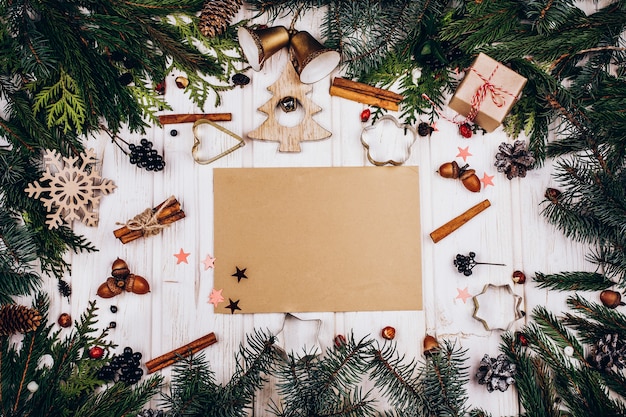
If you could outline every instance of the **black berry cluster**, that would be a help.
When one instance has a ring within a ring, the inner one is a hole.
[[[459,273],[463,273],[466,276],[471,276],[473,267],[478,264],[475,260],[476,253],[471,252],[466,256],[461,254],[457,254],[453,262]]]
[[[111,359],[109,364],[102,367],[98,373],[98,378],[104,381],[120,381],[130,385],[137,383],[142,377],[144,372],[140,367],[140,362],[143,355],[139,352],[133,352],[132,348],[128,347],[125,347],[122,355],[114,355]]]
[[[162,156],[158,154],[156,150],[153,148],[153,144],[145,138],[142,138],[139,146],[132,143],[128,145],[130,152],[130,163],[135,164],[141,168],[144,168],[149,171],[160,171],[164,169],[165,163]]]

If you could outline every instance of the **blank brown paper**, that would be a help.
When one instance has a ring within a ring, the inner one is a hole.
[[[214,168],[214,253],[215,259],[214,288],[221,291],[226,301],[215,308],[216,313],[230,314],[229,300],[238,301],[239,313],[381,311],[422,310],[421,265],[421,238],[419,208],[419,176],[417,167],[395,167],[279,168]],[[245,270],[246,278],[239,280],[233,276],[237,267]]]

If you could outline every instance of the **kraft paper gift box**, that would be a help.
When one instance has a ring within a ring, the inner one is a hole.
[[[504,118],[509,112],[526,83],[527,79],[485,54],[480,52],[447,106],[464,116],[474,116],[472,120],[467,120],[477,124],[488,132],[494,131],[502,122]],[[475,109],[471,109],[473,100]],[[472,111],[476,114],[471,115]]]

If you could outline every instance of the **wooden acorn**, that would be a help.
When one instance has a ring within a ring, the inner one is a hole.
[[[100,285],[97,291],[97,295],[103,298],[111,298],[122,293],[123,291],[132,292],[136,294],[146,294],[151,290],[146,279],[140,276],[130,273],[128,266],[124,260],[118,258],[113,262],[111,276],[105,282]]]
[[[146,279],[140,276],[133,274],[129,274],[126,280],[125,290],[128,292],[132,292],[140,295],[148,293],[150,290],[149,284]]]
[[[600,295],[600,299],[604,306],[613,309],[621,305],[625,305],[625,303],[621,301],[621,295],[619,292],[611,290],[603,290]]]
[[[124,279],[126,277],[130,274],[130,271],[127,264],[124,260],[118,258],[113,262],[112,266],[112,270],[111,275],[116,278],[120,279]]]
[[[481,188],[480,180],[476,174],[474,169],[468,169],[468,163],[461,168],[455,160],[451,162],[447,162],[441,165],[437,171],[442,177],[447,178],[460,179],[467,190],[474,192],[479,192]]]

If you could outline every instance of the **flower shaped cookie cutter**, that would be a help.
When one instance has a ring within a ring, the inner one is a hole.
[[[482,323],[486,330],[509,330],[513,323],[525,315],[520,308],[522,302],[522,298],[514,293],[510,285],[502,285],[486,284],[482,292],[473,297],[474,307],[473,317]]]
[[[361,142],[366,150],[368,160],[374,165],[379,166],[383,166],[388,164],[397,166],[402,164],[407,161],[410,156],[410,149],[416,139],[417,132],[411,126],[400,123],[396,118],[390,115],[386,115],[378,119],[373,125],[363,128],[361,135]]]

